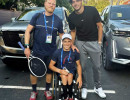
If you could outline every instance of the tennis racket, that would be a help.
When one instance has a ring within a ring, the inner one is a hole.
[[[37,57],[33,56],[32,55],[31,53],[30,56],[28,60],[28,66],[31,73],[33,75],[37,77],[42,77],[46,74],[47,70],[46,65],[43,60]],[[18,42],[19,46],[22,48],[23,52],[25,49],[21,43],[22,42]]]

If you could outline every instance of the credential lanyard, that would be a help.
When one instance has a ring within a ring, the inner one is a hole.
[[[63,63],[62,59],[63,55],[63,49],[62,47],[61,56],[61,67],[63,70]],[[71,49],[69,53],[68,61],[69,63],[71,53]]]
[[[44,13],[44,20],[46,32],[48,35],[47,25],[46,21],[46,17]],[[53,13],[52,20],[52,28],[51,35],[53,31],[54,21],[54,15]]]

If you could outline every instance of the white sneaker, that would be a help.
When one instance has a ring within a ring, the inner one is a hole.
[[[101,87],[97,89],[96,88],[95,86],[94,89],[95,93],[96,93],[100,96],[98,97],[105,98],[106,98],[106,95],[103,90],[102,87]]]
[[[82,99],[86,99],[87,97],[87,89],[86,88],[82,88],[82,92],[81,95]]]

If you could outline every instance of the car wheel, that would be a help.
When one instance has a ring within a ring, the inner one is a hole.
[[[110,61],[110,55],[108,53],[107,44],[108,43],[104,42],[103,46],[102,50],[103,48],[102,58],[102,62],[104,69],[109,70],[110,70],[114,69],[113,62]]]

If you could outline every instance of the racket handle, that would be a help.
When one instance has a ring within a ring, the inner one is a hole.
[[[19,45],[22,49],[24,52],[24,48],[25,49],[21,43],[22,42],[18,42]]]

